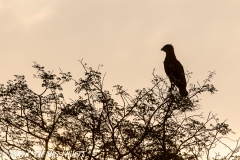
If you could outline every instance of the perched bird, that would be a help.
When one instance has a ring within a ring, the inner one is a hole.
[[[180,95],[184,97],[185,97],[189,94],[188,93],[186,89],[186,81],[185,76],[184,69],[182,65],[177,59],[175,55],[173,46],[170,44],[166,44],[161,50],[165,52],[166,52],[166,56],[164,62],[164,68],[166,73],[170,80],[171,84],[171,88],[172,90],[175,85],[178,87]]]

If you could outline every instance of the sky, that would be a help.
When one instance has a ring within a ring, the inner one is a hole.
[[[0,0],[0,71],[1,75],[0,82],[6,84],[7,80],[14,79],[13,75],[25,75],[30,87],[37,92],[41,92],[41,84],[39,80],[32,78],[36,71],[31,67],[34,61],[44,66],[48,70],[59,73],[59,68],[64,71],[71,72],[76,79],[82,76],[84,71],[78,60],[82,60],[90,66],[96,68],[102,63],[101,73],[106,73],[104,89],[112,90],[112,86],[118,84],[123,86],[132,96],[136,89],[151,87],[152,72],[155,68],[155,73],[161,76],[166,76],[163,66],[165,54],[159,50],[166,44],[173,44],[177,58],[183,64],[185,71],[193,72],[189,83],[203,83],[211,70],[217,72],[212,81],[218,91],[216,94],[204,93],[200,95],[201,111],[206,117],[210,111],[217,115],[221,121],[227,120],[227,122],[236,134],[230,138],[240,137],[239,116],[240,111],[239,104],[239,78],[240,28],[240,0],[227,1],[221,0],[182,0],[157,0],[145,1],[133,0],[129,1],[111,0],[73,0],[69,1],[63,0],[6,0]],[[74,88],[65,87],[66,91],[71,98]]]

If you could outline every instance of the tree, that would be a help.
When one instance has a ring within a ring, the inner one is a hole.
[[[32,66],[38,71],[36,77],[42,80],[43,93],[38,94],[31,90],[26,83],[24,76],[16,76],[13,81],[8,81],[6,85],[0,84],[0,127],[1,131],[0,144],[0,151],[9,159],[15,159],[13,152],[20,151],[26,154],[18,159],[64,159],[89,159],[100,160],[108,159],[121,160],[130,159],[134,160],[153,159],[173,160],[192,159],[210,159],[210,153],[212,148],[219,143],[221,143],[221,138],[232,132],[225,122],[219,122],[215,115],[210,112],[206,119],[202,122],[203,115],[187,115],[199,109],[198,106],[199,103],[198,94],[205,92],[215,93],[217,91],[210,81],[215,72],[211,72],[203,84],[198,86],[190,84],[189,94],[188,98],[184,98],[178,94],[177,90],[168,93],[168,85],[166,78],[153,74],[152,87],[136,90],[136,96],[131,96],[119,85],[114,86],[116,93],[122,100],[121,102],[116,102],[109,91],[103,89],[104,75],[102,78],[99,68],[95,70],[80,61],[85,71],[85,77],[76,80],[72,77],[70,72],[65,73],[61,71],[59,76],[49,72],[45,71],[43,67],[36,63]],[[79,98],[68,103],[66,102],[62,93],[62,84],[74,81],[76,88],[74,93],[79,94]],[[229,155],[212,157],[216,160],[233,158],[239,148],[239,144],[235,148],[230,150]],[[186,75],[190,78],[190,72]],[[40,155],[39,150],[44,151]]]

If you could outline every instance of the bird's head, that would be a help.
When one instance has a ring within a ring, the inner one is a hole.
[[[167,44],[160,50],[165,52],[168,53],[169,52],[173,52],[174,50],[173,46],[171,44]]]

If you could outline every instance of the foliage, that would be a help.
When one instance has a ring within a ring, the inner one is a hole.
[[[204,92],[209,92],[213,94],[217,91],[210,81],[215,72],[211,72],[202,85],[189,84],[189,95],[187,99],[180,96],[177,90],[169,91],[167,79],[153,74],[152,87],[136,90],[136,95],[132,97],[119,85],[114,86],[117,95],[121,98],[122,102],[116,102],[112,97],[109,91],[103,89],[104,76],[101,75],[99,68],[95,70],[80,61],[85,71],[85,77],[77,80],[73,79],[70,72],[64,73],[61,71],[59,76],[49,72],[45,71],[43,67],[36,63],[32,66],[38,71],[36,77],[42,80],[43,93],[38,94],[31,90],[25,81],[25,77],[16,75],[13,81],[8,81],[6,85],[0,84],[0,150],[9,159],[15,159],[11,152],[17,150],[29,154],[25,157],[18,157],[18,159],[40,159],[36,154],[39,150],[44,151],[40,158],[44,159],[91,159],[100,160],[105,159],[124,160],[159,159],[168,160],[172,159],[177,160],[187,159],[191,160],[204,159],[213,159],[217,160],[232,159],[237,159],[238,145],[234,149],[230,149],[228,155],[220,157],[218,154],[214,157],[210,158],[210,151],[228,134],[232,132],[228,125],[224,122],[220,122],[212,112],[205,119],[202,114],[196,116],[193,112],[199,109],[199,102],[198,95]],[[76,88],[74,93],[79,94],[79,98],[69,103],[65,102],[62,92],[62,84],[74,81]],[[74,158],[68,155],[61,155],[55,154],[50,157],[48,153],[63,153],[67,151],[74,153],[81,150],[81,156]],[[188,78],[192,73],[188,73]]]

